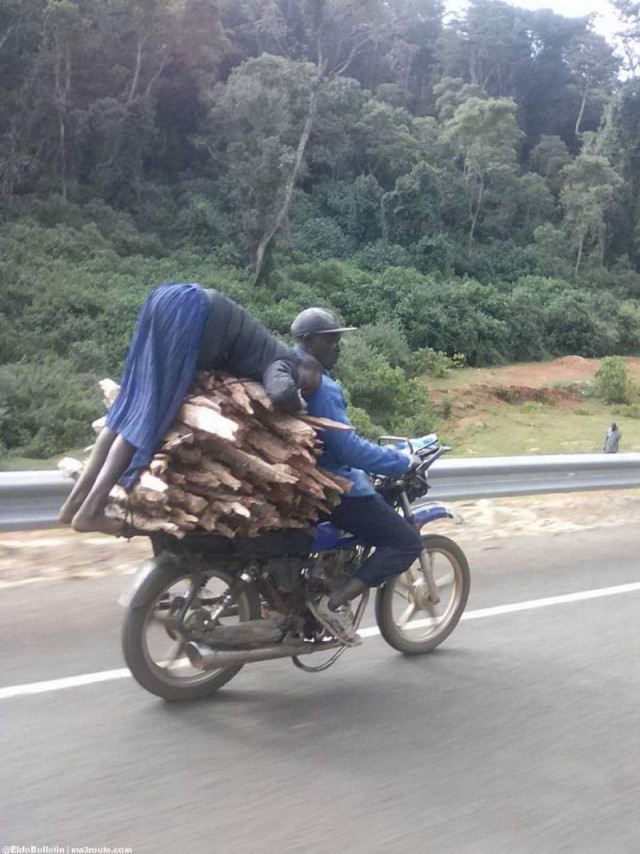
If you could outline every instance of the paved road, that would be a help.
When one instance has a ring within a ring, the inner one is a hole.
[[[402,851],[508,854],[561,852],[635,854],[640,850],[639,704],[640,590],[463,621],[443,648],[424,658],[404,659],[374,636],[323,675],[304,675],[283,661],[249,666],[217,696],[191,705],[164,704],[125,678],[31,695],[0,698],[0,845],[131,847],[135,853],[337,852],[394,853]],[[122,577],[28,585],[2,592],[3,613],[0,629],[0,688],[120,668],[118,608],[114,603]],[[640,582],[640,553],[637,530],[593,530],[588,532],[516,539],[469,551],[474,588],[467,611]]]

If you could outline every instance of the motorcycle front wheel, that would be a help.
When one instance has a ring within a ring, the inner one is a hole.
[[[209,568],[196,572],[189,572],[187,565],[179,572],[171,561],[163,562],[160,557],[156,568],[145,583],[146,593],[144,604],[127,608],[122,634],[122,647],[125,660],[135,680],[149,692],[170,701],[194,700],[212,694],[232,679],[240,671],[241,666],[226,667],[203,672],[192,667],[184,652],[185,645],[189,641],[188,628],[205,614],[215,608],[233,581],[223,570]],[[242,592],[237,602],[224,612],[219,621],[220,626],[260,618],[260,604],[258,594],[250,586]],[[177,617],[187,607],[183,618],[186,633],[177,631]]]
[[[376,618],[382,637],[394,648],[407,655],[426,653],[440,645],[451,633],[458,623],[466,606],[470,588],[470,574],[467,560],[461,548],[447,537],[439,535],[422,535],[423,545],[441,601],[436,604],[432,602],[420,563],[417,559],[407,571],[390,579],[378,588],[376,599]]]

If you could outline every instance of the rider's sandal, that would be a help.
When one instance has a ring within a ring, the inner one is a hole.
[[[362,642],[362,638],[355,630],[353,624],[350,628],[343,626],[338,613],[325,606],[328,601],[328,596],[323,596],[315,600],[309,600],[307,604],[311,612],[321,625],[326,629],[339,641],[347,646],[359,646]]]

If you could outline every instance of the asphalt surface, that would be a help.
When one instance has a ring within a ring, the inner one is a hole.
[[[323,674],[308,676],[284,661],[250,665],[215,696],[192,704],[168,704],[146,693],[129,677],[0,700],[0,846],[125,847],[141,852],[267,852],[451,852],[503,854],[562,852],[640,852],[639,700],[640,595],[639,591],[464,620],[439,651],[407,660],[374,636]],[[121,609],[114,603],[124,580],[120,577],[37,583],[2,591],[3,614],[0,629],[0,688],[123,668],[119,645]],[[468,611],[640,581],[640,551],[636,526],[545,536],[521,537],[467,549],[474,580]]]

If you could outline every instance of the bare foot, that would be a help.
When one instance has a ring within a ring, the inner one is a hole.
[[[62,506],[59,512],[58,517],[59,522],[63,524],[71,524],[74,517],[79,510],[82,504],[82,500],[78,499],[72,500],[71,495]]]
[[[104,515],[95,516],[79,511],[73,518],[71,524],[75,531],[83,533],[96,532],[108,534],[116,536],[121,533],[125,524],[124,520]]]

